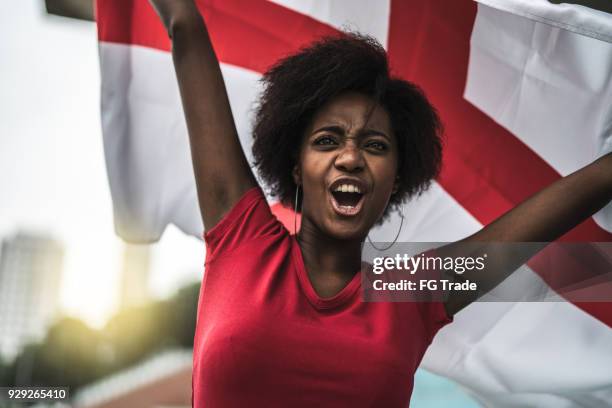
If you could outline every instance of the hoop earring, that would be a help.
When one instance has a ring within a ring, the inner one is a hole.
[[[296,224],[297,225],[296,221],[297,217],[297,208],[298,200],[300,185],[298,184],[296,188],[296,191],[294,205],[294,233],[296,236],[296,238],[298,233]]]
[[[395,238],[391,244],[384,248],[379,248],[374,245],[369,236],[369,234],[367,235],[367,239],[370,245],[374,248],[379,251],[383,251],[387,250],[393,246],[396,242],[400,234],[403,225],[404,219],[404,214],[403,216],[404,208],[403,204],[401,210],[400,215],[401,219],[400,226],[396,235]]]

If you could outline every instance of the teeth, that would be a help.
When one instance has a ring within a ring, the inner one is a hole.
[[[344,184],[337,186],[334,190],[334,191],[339,192],[360,193],[361,193],[361,191],[359,187],[354,185],[348,184]]]

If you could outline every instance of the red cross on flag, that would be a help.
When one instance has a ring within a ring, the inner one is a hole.
[[[588,6],[587,0],[567,4],[544,0],[376,0],[198,0],[219,58],[244,151],[251,160],[251,120],[260,75],[277,60],[317,38],[347,28],[373,35],[387,48],[394,73],[421,86],[440,113],[447,133],[442,174],[428,192],[405,207],[406,220],[399,241],[454,241],[470,235],[545,186],[612,150],[612,14]],[[147,0],[97,0],[102,82],[102,117],[106,160],[114,207],[116,232],[128,241],[157,241],[170,222],[193,236],[201,237],[202,229],[184,119],[166,33]],[[612,307],[609,303],[548,303],[474,303],[459,314],[436,337],[423,362],[424,368],[457,381],[486,407],[612,407]],[[561,238],[566,241],[612,242],[612,210],[609,206]],[[397,217],[371,233],[382,241],[396,233]],[[275,208],[282,219],[287,213]]]

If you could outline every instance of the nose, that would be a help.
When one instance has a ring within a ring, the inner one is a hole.
[[[343,147],[340,151],[335,161],[335,167],[341,170],[348,172],[354,172],[359,171],[363,169],[365,165],[364,158],[361,149],[357,146],[351,141],[347,141]]]

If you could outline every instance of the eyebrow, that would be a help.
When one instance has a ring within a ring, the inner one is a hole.
[[[324,131],[332,132],[338,134],[344,133],[344,129],[340,126],[336,125],[328,125],[319,128],[312,132],[312,135]],[[391,141],[391,139],[388,135],[381,131],[374,129],[369,128],[359,132],[359,136],[362,137],[377,135],[381,136]]]

